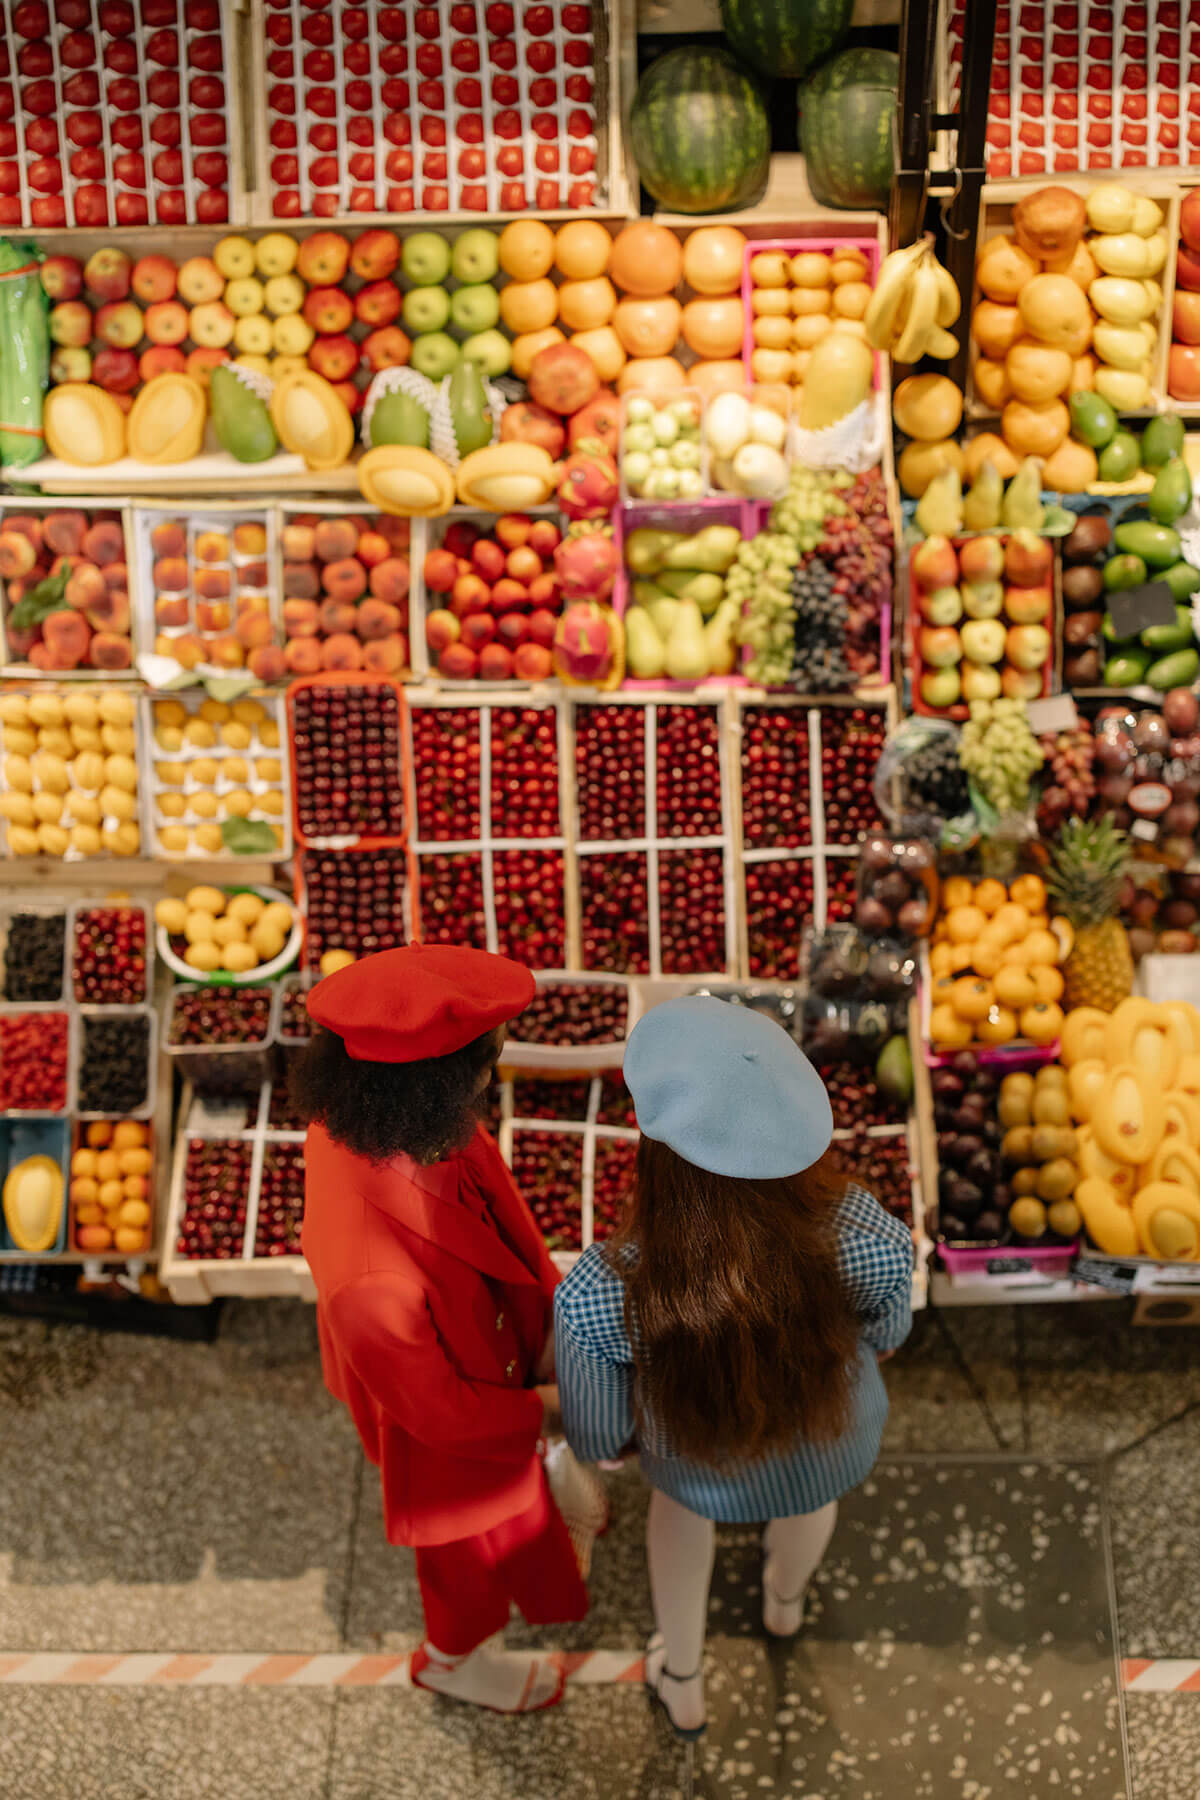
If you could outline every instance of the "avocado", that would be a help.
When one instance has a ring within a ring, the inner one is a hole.
[[[268,407],[272,389],[268,381],[232,364],[219,364],[211,372],[209,394],[210,413],[215,434],[222,448],[241,462],[255,463],[267,460],[278,450],[278,439]]]
[[[1172,460],[1182,456],[1184,446],[1185,432],[1182,419],[1173,415],[1162,415],[1150,420],[1143,431],[1141,449],[1142,465],[1149,470],[1158,469]]]

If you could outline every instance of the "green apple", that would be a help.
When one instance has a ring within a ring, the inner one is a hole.
[[[463,233],[455,240],[450,265],[455,279],[463,283],[477,283],[491,281],[496,274],[499,266],[498,239],[494,233],[484,228],[473,228]]]
[[[507,372],[511,366],[511,343],[498,330],[489,329],[476,332],[465,340],[462,346],[462,355],[477,366],[485,376],[494,378]]]
[[[421,231],[405,239],[403,246],[401,264],[404,276],[417,286],[434,285],[445,280],[450,270],[451,262],[450,246],[440,234],[432,231]]]
[[[424,332],[413,340],[410,364],[420,373],[434,380],[439,380],[453,369],[460,356],[459,347],[449,335],[442,331]]]
[[[443,331],[450,318],[450,300],[446,289],[436,286],[422,286],[411,289],[404,297],[402,311],[404,326],[412,336]]]
[[[962,698],[968,702],[975,700],[993,700],[1001,694],[1002,682],[999,670],[991,666],[982,666],[967,662],[962,666],[961,675]]]
[[[920,685],[921,695],[927,705],[936,709],[942,709],[958,703],[961,691],[961,679],[957,667],[940,667],[929,671],[922,676]]]
[[[486,283],[474,283],[458,287],[451,297],[451,315],[455,328],[470,333],[481,333],[497,325],[499,318],[499,295],[494,287]]]

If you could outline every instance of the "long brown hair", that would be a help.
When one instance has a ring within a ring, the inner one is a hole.
[[[850,1368],[857,1348],[857,1321],[839,1274],[835,1220],[847,1179],[831,1153],[800,1175],[762,1182],[722,1177],[697,1168],[662,1143],[643,1137],[639,1142],[635,1180],[626,1222],[610,1248],[626,1286],[625,1312],[639,1376],[639,1409],[665,1431],[675,1452],[705,1463],[752,1459],[797,1440],[832,1441],[848,1426],[851,1398]]]

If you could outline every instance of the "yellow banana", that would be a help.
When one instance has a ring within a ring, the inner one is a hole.
[[[930,329],[926,339],[925,354],[941,360],[949,360],[957,353],[958,345],[953,333],[935,323]]]
[[[927,240],[923,237],[917,243],[891,253],[883,261],[864,318],[868,342],[877,350],[886,351],[890,348],[916,266],[927,254]]]
[[[924,353],[930,330],[935,328],[938,299],[938,286],[933,259],[926,255],[919,264],[913,277],[911,298],[907,318],[892,351],[893,361],[904,364],[916,363]]]
[[[935,261],[938,293],[938,301],[936,323],[939,328],[946,329],[953,326],[958,320],[961,310],[961,299],[957,285],[947,269]]]

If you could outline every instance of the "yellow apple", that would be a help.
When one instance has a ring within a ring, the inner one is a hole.
[[[265,288],[265,303],[267,311],[278,317],[299,313],[303,307],[306,291],[305,284],[296,276],[290,273],[269,278]]]
[[[195,345],[206,348],[223,348],[233,340],[236,322],[233,314],[222,301],[214,300],[192,307],[189,317],[189,333]]]
[[[252,275],[231,280],[225,290],[224,301],[237,318],[241,318],[259,314],[263,311],[265,296],[263,284]]]
[[[293,238],[282,232],[270,232],[257,242],[254,252],[258,271],[265,276],[273,277],[287,274],[295,267],[298,254],[298,244]]]
[[[239,351],[257,356],[266,356],[272,348],[272,332],[270,322],[260,314],[240,317],[237,321],[234,334],[234,344]]]
[[[240,354],[235,360],[235,366],[239,366],[252,372],[270,377],[271,365],[268,356],[252,353]]]
[[[213,253],[213,259],[220,272],[229,280],[252,276],[256,265],[254,245],[243,236],[230,235],[219,241]]]
[[[194,256],[186,260],[179,268],[177,282],[180,297],[191,306],[221,299],[227,281],[210,257]]]
[[[305,356],[285,355],[276,355],[271,360],[270,372],[272,380],[279,381],[286,375],[304,373],[309,367]]]
[[[272,341],[277,352],[284,356],[303,357],[313,342],[315,335],[313,328],[301,314],[296,313],[276,318],[271,328]]]

